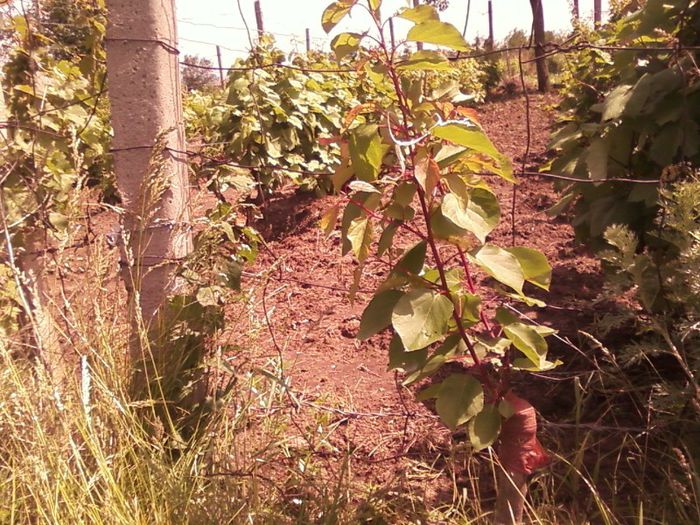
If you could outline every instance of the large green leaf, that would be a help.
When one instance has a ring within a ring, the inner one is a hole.
[[[492,445],[497,438],[501,427],[501,416],[496,405],[489,404],[470,421],[468,426],[470,441],[476,452],[482,450]]]
[[[444,196],[441,206],[443,215],[457,226],[471,232],[483,243],[488,235],[497,225],[500,219],[500,209],[497,198],[489,191],[481,188],[477,188],[471,191],[467,202],[451,192]]]
[[[339,0],[330,4],[324,11],[322,15],[322,27],[326,33],[330,32],[350,11],[357,1],[358,0]]]
[[[374,297],[365,309],[361,318],[359,331],[357,335],[357,339],[364,340],[378,333],[391,325],[393,309],[397,302],[405,293],[394,289],[381,292]]]
[[[543,289],[548,290],[550,286],[552,273],[552,268],[548,262],[546,256],[539,251],[531,248],[523,247],[512,247],[506,249],[518,259],[525,278],[529,282]]]
[[[506,250],[491,244],[484,244],[471,258],[490,275],[500,282],[512,288],[522,295],[522,290],[525,280],[525,276],[522,268],[516,256]]]
[[[404,345],[408,351],[421,349],[438,340],[445,334],[448,322],[452,314],[454,306],[451,300],[444,295],[425,288],[420,288],[411,291],[401,297],[394,307],[392,318],[392,325],[401,338]]]
[[[480,382],[471,376],[464,374],[452,374],[443,381],[437,395],[436,410],[442,421],[450,428],[454,430],[460,425],[465,423],[480,412],[483,408],[484,402],[484,393]]]

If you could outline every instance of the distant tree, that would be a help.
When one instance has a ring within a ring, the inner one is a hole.
[[[440,11],[442,11],[446,10],[449,6],[449,0],[426,0],[426,3],[433,6]]]
[[[515,48],[523,46],[527,46],[529,43],[529,37],[523,29],[518,28],[510,31],[506,37],[504,42],[506,47]]]
[[[214,69],[206,69],[214,67],[212,61],[206,58],[195,55],[186,55],[184,60],[185,65],[182,66],[182,81],[184,86],[187,91],[192,91],[196,90],[200,91],[210,89],[215,86],[218,80]]]

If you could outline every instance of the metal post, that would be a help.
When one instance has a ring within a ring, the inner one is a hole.
[[[305,29],[306,45],[306,51],[308,54],[311,50],[311,44],[310,29],[308,28]]]

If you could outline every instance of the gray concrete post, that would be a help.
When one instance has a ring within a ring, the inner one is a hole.
[[[167,296],[175,287],[174,268],[192,249],[190,225],[188,173],[181,98],[174,0],[107,0],[109,19],[106,42],[107,54],[107,78],[114,134],[112,146],[118,187],[122,197],[125,210],[123,225],[129,238],[127,246],[135,258],[133,266],[128,265],[122,273],[132,299],[137,297],[146,324],[154,318]],[[144,220],[144,207],[155,203],[144,203],[144,188],[149,176],[149,162],[156,139],[163,132],[166,146],[164,167],[165,191],[158,195],[155,211],[148,220]]]

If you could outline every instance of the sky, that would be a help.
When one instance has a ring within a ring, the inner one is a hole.
[[[183,54],[195,54],[208,58],[216,64],[216,44],[221,47],[223,64],[227,66],[237,57],[246,53],[250,45],[244,22],[248,23],[253,39],[256,35],[254,0],[176,0],[180,49]],[[330,41],[338,32],[347,31],[364,32],[369,26],[369,15],[356,7],[328,36],[323,30],[320,23],[322,12],[332,0],[261,0],[265,31],[275,34],[278,44],[283,50],[303,52],[305,48],[305,29],[309,28],[313,48],[328,49]],[[532,15],[529,0],[493,0],[494,31],[496,40],[503,39],[512,29],[521,28],[529,32],[532,22]],[[571,0],[543,0],[546,30],[563,31],[571,28]],[[482,38],[488,35],[487,0],[471,0],[470,20],[467,30],[467,40],[471,41],[478,36]],[[442,19],[453,24],[461,31],[465,21],[468,0],[450,0],[448,9],[441,13]],[[386,16],[408,6],[411,0],[383,0],[381,13]],[[592,20],[593,0],[579,0],[581,14],[584,19]],[[411,24],[397,19],[395,26],[397,39],[402,37]],[[603,18],[607,14],[608,0],[603,0]],[[243,20],[238,5],[239,1],[244,16]]]

